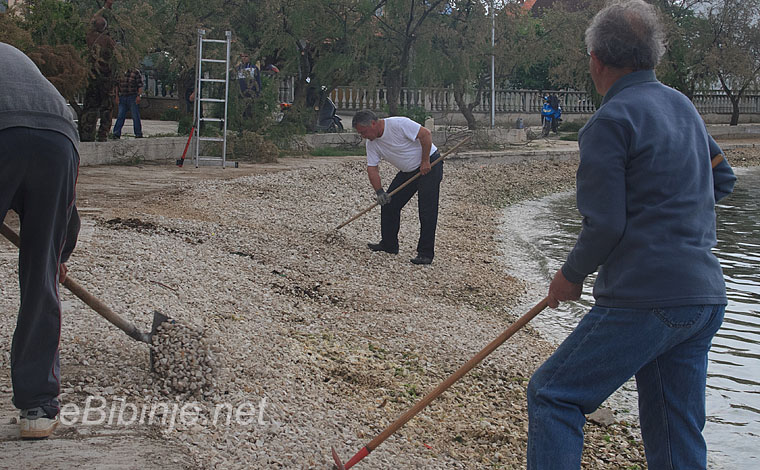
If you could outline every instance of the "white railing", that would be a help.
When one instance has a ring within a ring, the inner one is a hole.
[[[497,90],[495,94],[495,112],[500,113],[525,112],[532,113],[540,111],[543,104],[543,95],[548,94],[555,94],[559,97],[564,113],[594,113],[595,107],[585,92],[571,91],[507,90]],[[403,107],[420,107],[432,112],[458,112],[458,107],[454,98],[454,91],[450,88],[402,88],[399,99],[399,105]],[[348,111],[363,109],[381,110],[387,106],[387,88],[338,87],[329,95],[339,110]],[[474,112],[490,112],[490,94],[485,93],[481,95],[479,103],[473,108]],[[473,95],[467,97],[468,103],[475,99]]]
[[[538,113],[543,105],[543,95],[554,94],[559,98],[563,113],[568,114],[593,114],[596,108],[586,91],[550,90],[546,91],[518,89],[502,89],[495,92],[495,113]],[[333,90],[330,95],[339,111],[354,111],[362,109],[381,111],[387,108],[387,88],[381,87],[374,88],[353,86],[341,86]],[[430,112],[459,112],[452,88],[402,88],[399,98],[399,105],[403,107],[420,107]],[[722,91],[710,91],[696,92],[692,99],[699,113],[730,114],[733,108],[731,102]],[[744,92],[739,104],[740,114],[760,114],[760,91]],[[279,86],[279,97],[281,102],[293,102],[293,79],[282,79]],[[477,113],[490,113],[491,94],[486,92],[481,95],[480,100],[473,110]],[[475,94],[467,95],[468,104],[475,99]]]

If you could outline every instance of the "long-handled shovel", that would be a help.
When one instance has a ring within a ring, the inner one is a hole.
[[[451,154],[465,143],[469,141],[472,136],[471,134],[464,139],[444,154],[432,162],[431,163],[431,167],[435,165]],[[374,203],[338,226],[334,230],[336,231],[347,225],[365,214],[379,204]],[[418,172],[417,174],[392,191],[389,195],[392,196],[417,179],[422,175]]]
[[[142,332],[132,323],[120,316],[112,310],[99,299],[87,291],[68,274],[62,284],[85,303],[111,323],[123,331],[129,336],[134,339],[151,345],[152,336],[155,332],[158,325],[170,319],[158,311],[154,311],[153,327],[150,333]],[[17,233],[3,222],[0,232],[12,243],[20,249],[20,239]]]
[[[499,336],[489,344],[475,356],[462,366],[435,389],[418,402],[364,447],[346,463],[342,463],[335,449],[332,447],[332,454],[337,470],[347,470],[364,458],[401,427],[474,367],[538,314],[547,306],[548,299],[544,298],[528,312],[521,317]]]

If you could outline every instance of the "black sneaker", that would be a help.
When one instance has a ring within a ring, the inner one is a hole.
[[[111,139],[115,140],[119,140],[120,139],[120,135],[111,134]]]
[[[429,257],[423,256],[422,256],[418,254],[415,258],[411,259],[411,263],[418,265],[428,265],[432,263],[433,259]]]
[[[380,251],[392,254],[398,254],[399,251],[398,248],[394,250],[388,249],[381,243],[373,244],[375,243],[368,243],[367,245],[369,249],[376,252]]]

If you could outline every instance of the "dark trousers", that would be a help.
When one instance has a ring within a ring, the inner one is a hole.
[[[138,103],[136,101],[137,95],[120,95],[119,99],[117,119],[114,125],[113,132],[114,136],[120,136],[126,117],[128,111],[130,112],[133,122],[133,127],[135,136],[142,137],[142,129]]]
[[[92,81],[88,86],[85,94],[82,113],[79,123],[79,128],[80,140],[83,142],[91,142],[96,140],[96,126],[97,129],[97,141],[106,141],[111,126],[112,116],[113,97],[111,94],[111,86],[110,81]],[[100,120],[100,125],[97,128],[98,119]]]
[[[57,414],[60,376],[59,347],[61,312],[58,291],[58,271],[61,258],[65,255],[67,230],[74,211],[75,191],[79,160],[75,147],[67,137],[54,131],[16,127],[0,130],[0,218],[4,219],[9,207],[19,214],[21,225],[21,245],[19,256],[20,308],[11,348],[11,372],[13,388],[13,404],[20,409],[43,407],[48,414]]]
[[[428,174],[421,176],[393,196],[388,204],[381,207],[381,223],[382,245],[388,249],[397,250],[399,245],[398,236],[402,209],[417,192],[418,196],[418,209],[421,228],[417,249],[418,255],[433,258],[434,256],[435,235],[437,224],[440,186],[443,176],[443,160],[433,167]],[[398,172],[388,188],[389,193],[393,191],[415,175],[419,170],[415,170],[411,172]],[[437,151],[431,158],[431,162],[439,156]]]

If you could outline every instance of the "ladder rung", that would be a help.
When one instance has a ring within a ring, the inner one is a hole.
[[[208,79],[202,78],[201,81],[204,82],[209,82],[224,83],[227,81],[223,79]]]
[[[223,99],[205,98],[200,98],[200,101],[211,102],[215,102],[222,103],[226,101]]]
[[[202,141],[206,141],[223,142],[224,140],[224,138],[220,137],[199,137],[199,140]]]
[[[212,59],[204,58],[200,60],[203,62],[221,63],[225,63],[228,61],[219,59]]]
[[[206,39],[202,39],[203,42],[216,43],[225,43],[228,41],[224,40]]]
[[[225,120],[221,118],[212,118],[200,117],[200,120],[204,121],[217,122],[222,122]]]

